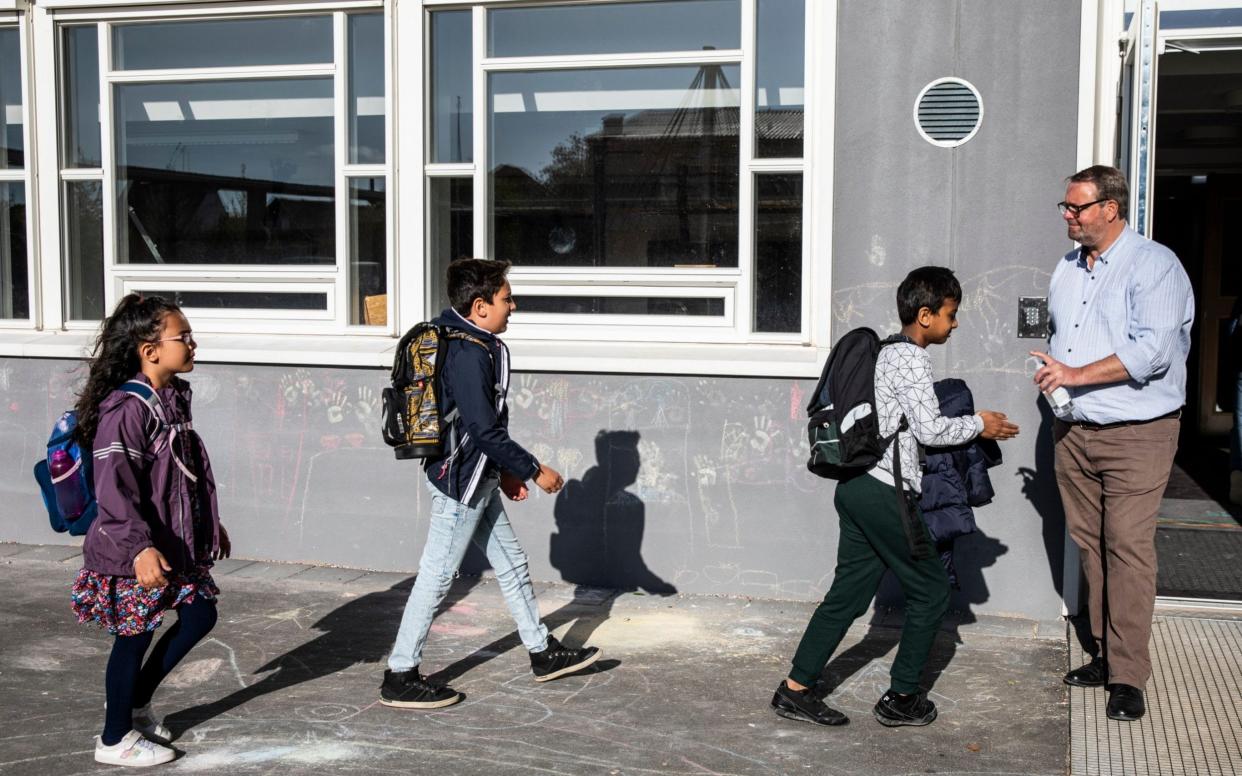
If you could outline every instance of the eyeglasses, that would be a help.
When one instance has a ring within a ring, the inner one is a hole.
[[[1076,218],[1086,209],[1094,205],[1109,201],[1109,198],[1102,198],[1091,202],[1079,205],[1073,204],[1063,201],[1058,203],[1057,206],[1063,217],[1067,212],[1072,214]]]
[[[192,331],[187,331],[175,337],[158,339],[154,342],[176,341],[180,341],[188,347],[194,346],[196,344]]]

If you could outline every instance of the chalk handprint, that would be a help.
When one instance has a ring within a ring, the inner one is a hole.
[[[344,413],[345,409],[348,404],[348,400],[343,391],[337,391],[327,400],[327,416],[330,424],[339,424],[344,418]]]
[[[353,409],[358,420],[362,423],[369,423],[374,416],[378,408],[379,401],[374,391],[370,386],[365,385],[359,387],[357,393],[357,398],[353,405]]]

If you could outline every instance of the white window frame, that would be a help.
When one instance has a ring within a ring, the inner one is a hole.
[[[757,158],[755,154],[756,0],[741,0],[741,36],[739,49],[630,54],[512,57],[486,57],[487,13],[496,8],[561,4],[526,0],[488,0],[472,4],[442,0],[422,0],[425,11],[472,10],[473,124],[473,163],[459,164],[424,163],[424,177],[471,177],[473,184],[473,238],[476,255],[494,259],[488,210],[488,79],[492,72],[566,70],[644,66],[721,64],[739,66],[740,124],[739,128],[738,267],[697,270],[665,268],[561,268],[516,266],[508,273],[521,309],[520,297],[554,286],[561,294],[636,296],[630,289],[641,288],[668,296],[720,296],[725,292],[726,316],[696,320],[696,316],[619,316],[587,314],[522,314],[505,336],[522,352],[539,353],[538,342],[579,341],[622,347],[639,342],[696,343],[747,346],[789,346],[798,348],[827,343],[827,315],[816,311],[812,299],[826,299],[831,266],[811,261],[817,247],[825,256],[830,251],[831,229],[814,229],[812,202],[831,202],[831,141],[815,141],[823,115],[831,128],[832,78],[833,46],[811,46],[811,40],[836,40],[815,34],[826,26],[835,26],[835,9],[813,0],[806,3],[804,91],[804,142],[802,159]],[[753,332],[755,175],[792,172],[803,177],[801,326],[798,333]],[[550,356],[555,368],[575,369],[573,359]],[[826,165],[819,181],[811,181],[812,161]],[[423,52],[430,51],[430,25],[424,18]],[[616,368],[634,370],[622,350]],[[432,118],[429,107],[424,112],[424,133]],[[429,106],[429,86],[421,104]],[[794,371],[809,374],[801,362]],[[634,0],[590,0],[596,2],[625,2]]]
[[[144,5],[132,8],[95,8],[96,3],[52,0],[42,46],[57,75],[49,89],[54,104],[58,104],[62,76],[60,42],[65,25],[96,24],[99,34],[100,83],[101,169],[61,168],[58,122],[42,161],[59,171],[54,193],[42,192],[43,205],[60,201],[61,184],[73,180],[100,180],[103,189],[104,303],[107,310],[127,291],[165,287],[172,283],[187,290],[288,291],[323,290],[329,295],[328,311],[227,310],[186,310],[195,316],[199,332],[243,333],[259,331],[266,335],[344,335],[389,341],[398,329],[395,312],[395,211],[389,196],[395,176],[394,152],[391,6],[383,0],[354,0],[232,4],[213,6]],[[334,127],[335,265],[192,265],[124,264],[117,262],[114,88],[122,84],[288,78],[298,77],[332,78],[333,84]],[[143,70],[114,70],[112,66],[112,28],[118,23],[270,18],[307,15],[330,16],[333,27],[333,60],[329,63],[306,65]],[[348,15],[379,11],[385,16],[384,35],[388,60],[385,64],[385,164],[349,164],[348,107]],[[349,180],[379,177],[386,182],[387,325],[367,326],[349,324]],[[44,293],[45,326],[70,331],[95,331],[99,321],[69,321],[59,281],[54,304]],[[58,218],[54,229],[44,228],[44,256],[56,256],[58,282],[63,271],[63,218]]]
[[[38,287],[39,289],[37,206],[34,177],[36,146],[32,121],[34,114],[32,108],[30,75],[31,70],[28,15],[24,11],[24,4],[19,2],[0,2],[0,28],[17,29],[19,45],[22,131],[23,141],[23,167],[19,169],[0,169],[0,184],[21,183],[24,187],[26,215],[25,220],[26,237],[27,301],[29,316],[24,318],[0,318],[0,330],[7,329],[28,330],[39,323]],[[10,293],[6,285],[4,294]]]

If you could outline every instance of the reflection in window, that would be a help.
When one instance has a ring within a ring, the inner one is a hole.
[[[359,164],[383,164],[385,159],[385,137],[384,16],[380,13],[349,15],[349,117],[350,133],[349,162]]]
[[[455,259],[473,257],[473,181],[469,178],[444,178],[436,177],[429,180],[428,250],[430,271],[429,286],[430,308],[436,312],[449,306],[446,288],[447,265]]]
[[[68,315],[71,320],[100,320],[104,315],[104,272],[103,249],[102,186],[98,180],[70,181],[64,183],[64,251],[66,276],[65,281]]]
[[[802,173],[757,175],[755,182],[756,213],[755,220],[755,263],[754,330],[762,332],[798,332],[801,328],[802,268]]]
[[[171,300],[180,307],[206,309],[302,310],[327,310],[327,294],[319,292],[216,291],[212,290],[176,291],[172,290],[145,290],[141,293]]]
[[[63,82],[62,86],[63,134],[62,166],[72,168],[98,168],[102,164],[99,116],[99,86],[98,31],[95,25],[65,27],[63,38]]]
[[[24,160],[22,72],[19,34],[16,27],[0,28],[0,169],[11,168],[21,169],[24,165]]]
[[[472,27],[470,10],[431,13],[431,46],[430,57],[432,65],[430,109],[431,107],[431,162],[436,163],[460,163],[473,161],[472,129],[473,123]]]
[[[117,85],[117,215],[118,261],[122,263],[259,264],[335,264],[335,224],[333,86],[331,79],[236,80],[232,81]]]
[[[739,68],[734,64],[567,71],[492,73],[489,82],[489,161],[493,256],[525,266],[737,267]]]
[[[805,0],[757,0],[756,37],[756,73],[755,156],[763,158],[799,158],[803,156],[804,96],[804,58]]]
[[[385,178],[350,178],[349,185],[349,243],[350,323],[354,325],[387,325],[386,269],[387,265]]]
[[[29,302],[26,227],[26,207],[24,182],[0,182],[0,318],[15,319],[29,318]]]
[[[119,70],[144,70],[148,69],[329,64],[333,62],[333,25],[331,16],[285,17],[200,21],[184,21],[129,24],[114,27],[113,54],[114,67]]]
[[[488,22],[488,54],[495,57],[584,54],[605,54],[740,48],[740,0],[673,0],[664,2],[608,3],[490,10]]]
[[[517,311],[532,313],[634,315],[710,316],[719,317],[724,316],[724,298],[677,297],[616,297],[594,296],[520,295],[516,297]]]

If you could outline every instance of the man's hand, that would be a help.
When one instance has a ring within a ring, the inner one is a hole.
[[[1020,427],[1008,421],[1006,415],[998,412],[982,410],[977,413],[984,420],[984,428],[980,436],[986,439],[997,440],[1006,440],[1018,435]]]
[[[562,476],[556,471],[545,465],[541,464],[539,471],[534,480],[536,485],[549,494],[554,494],[560,491],[564,483]]]
[[[171,567],[163,555],[155,547],[147,547],[134,558],[133,565],[138,582],[142,587],[149,588],[163,587],[168,584],[167,579],[164,572],[171,571]]]
[[[529,495],[529,491],[524,481],[517,477],[503,470],[500,476],[500,487],[505,496],[511,500],[516,502],[525,500]]]
[[[1037,370],[1033,378],[1040,391],[1046,393],[1050,392],[1061,386],[1073,387],[1083,385],[1082,368],[1070,367],[1046,354],[1038,351],[1031,351],[1030,355],[1037,357],[1044,362],[1044,366]]]
[[[231,540],[223,525],[219,525],[219,546],[212,556],[214,560],[219,560],[227,558],[231,555]]]

